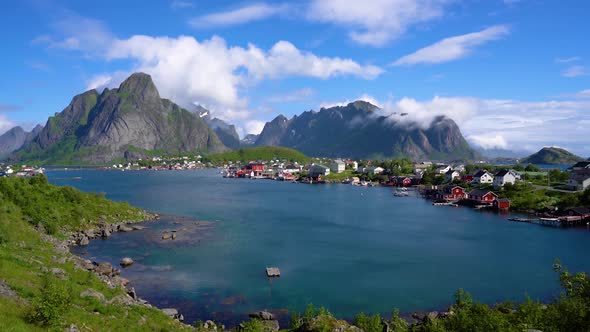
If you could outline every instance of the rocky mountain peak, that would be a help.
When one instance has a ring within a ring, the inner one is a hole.
[[[151,76],[145,73],[139,72],[133,74],[129,77],[123,82],[121,84],[118,90],[119,94],[130,95],[137,97],[141,100],[159,100],[160,96],[158,91],[155,85],[152,80]]]

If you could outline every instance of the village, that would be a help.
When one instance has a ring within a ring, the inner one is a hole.
[[[479,209],[487,209],[499,211],[506,211],[512,208],[511,194],[515,194],[516,190],[533,192],[537,190],[543,190],[563,196],[584,191],[590,187],[590,162],[579,162],[560,174],[568,177],[567,181],[554,186],[538,184],[546,181],[551,184],[548,178],[554,170],[541,172],[533,166],[529,167],[534,171],[518,171],[514,168],[523,168],[522,165],[512,168],[508,167],[479,164],[472,165],[435,163],[427,161],[411,163],[411,172],[407,169],[403,172],[402,167],[408,167],[408,161],[402,166],[394,163],[346,160],[341,159],[329,160],[317,158],[314,162],[304,165],[296,162],[290,163],[284,160],[253,161],[243,165],[239,163],[229,163],[223,166],[221,173],[225,178],[239,178],[262,179],[314,184],[339,183],[357,186],[383,186],[396,187],[393,194],[396,198],[409,196],[408,189],[414,190],[423,197],[433,201],[433,205],[442,206],[463,206]],[[590,219],[590,208],[581,206],[571,206],[562,208],[524,209],[518,207],[512,210],[537,216],[524,218],[509,218],[512,222],[535,222],[546,225],[567,226],[589,225]],[[394,173],[405,173],[400,175]]]

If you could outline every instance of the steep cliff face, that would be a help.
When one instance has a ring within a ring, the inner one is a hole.
[[[50,118],[38,137],[17,152],[16,158],[35,159],[49,163],[74,163],[78,161],[90,163],[102,163],[132,155],[137,156],[153,151],[168,153],[199,151],[221,152],[227,149],[212,130],[197,116],[183,109],[169,100],[160,98],[158,91],[149,75],[142,73],[135,73],[122,83],[118,89],[110,90],[106,89],[99,95],[94,89],[74,97],[70,105],[61,112]]]
[[[378,157],[398,157],[402,156],[418,159],[459,159],[476,157],[477,153],[469,147],[455,122],[448,118],[438,117],[425,129],[415,123],[407,122],[401,114],[381,115],[377,114],[378,107],[363,101],[357,101],[343,107],[339,106],[320,110],[319,112],[309,111],[287,120],[283,115],[266,124],[255,145],[273,145],[290,147],[312,156],[363,158]]]
[[[227,147],[231,149],[238,149],[240,146],[240,139],[235,126],[227,123],[219,118],[211,117],[211,112],[200,105],[199,104],[193,112],[199,116],[216,134],[223,144]]]

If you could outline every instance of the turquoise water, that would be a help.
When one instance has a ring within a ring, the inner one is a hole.
[[[590,232],[586,229],[560,229],[506,221],[507,216],[465,208],[435,207],[419,197],[395,198],[390,188],[368,188],[345,185],[311,185],[263,180],[227,179],[220,177],[217,170],[166,172],[84,171],[48,172],[51,183],[72,185],[84,191],[106,192],[108,197],[157,212],[190,217],[186,219],[163,218],[161,222],[149,223],[146,231],[117,234],[107,241],[97,240],[78,252],[88,257],[117,264],[122,257],[131,256],[137,263],[123,272],[142,297],[161,307],[178,307],[189,321],[199,318],[234,322],[244,318],[248,311],[262,309],[303,311],[307,303],[325,306],[338,316],[349,318],[360,311],[387,314],[395,307],[404,312],[444,308],[452,302],[454,292],[462,286],[480,301],[491,303],[501,300],[523,300],[526,294],[534,298],[547,299],[558,294],[558,278],[552,270],[553,259],[558,258],[571,270],[590,270]],[[182,228],[183,237],[176,242],[159,241],[163,229]],[[263,273],[267,265],[281,268],[282,277],[269,281]],[[194,220],[212,222],[210,226],[194,228]]]

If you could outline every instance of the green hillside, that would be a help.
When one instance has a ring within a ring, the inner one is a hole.
[[[243,148],[229,152],[214,154],[206,156],[205,160],[215,163],[230,161],[241,161],[243,164],[253,160],[270,160],[275,159],[292,161],[303,162],[307,162],[310,158],[298,151],[290,148],[270,146],[259,147]]]
[[[74,325],[81,330],[96,331],[136,331],[140,330],[159,331],[177,331],[187,329],[183,325],[169,318],[157,309],[138,305],[128,305],[119,301],[127,297],[123,288],[110,288],[94,274],[75,266],[73,256],[65,248],[55,245],[65,238],[68,232],[86,229],[96,225],[99,221],[108,223],[126,220],[131,222],[145,220],[147,215],[144,211],[132,207],[125,203],[112,202],[101,195],[84,193],[70,187],[60,187],[49,184],[43,175],[29,179],[17,178],[0,178],[0,277],[0,331],[61,331]],[[54,237],[48,236],[34,229],[39,226]],[[90,290],[97,296],[82,296]]]
[[[566,150],[561,148],[551,147],[543,147],[540,151],[525,158],[521,161],[522,163],[541,164],[573,164],[580,161],[583,161],[584,159]]]

